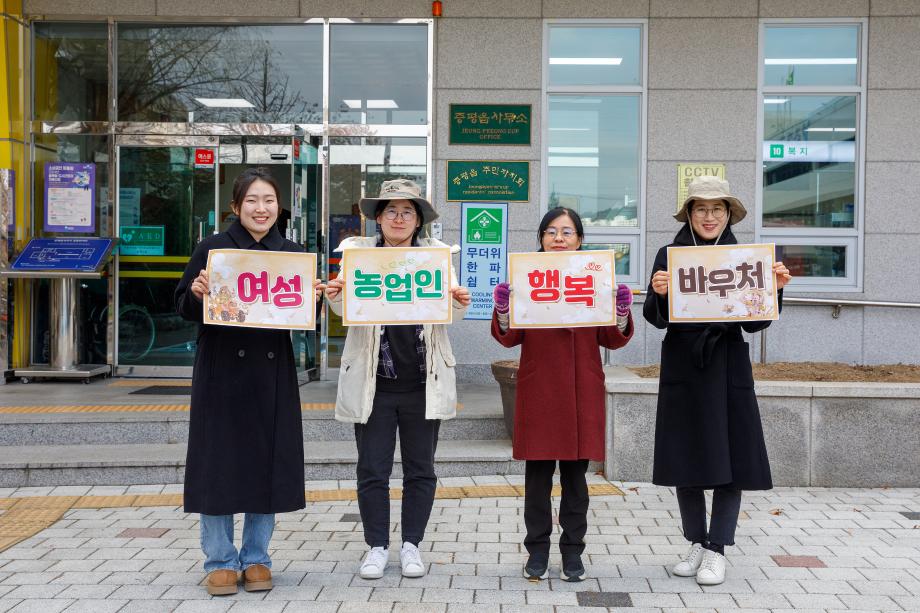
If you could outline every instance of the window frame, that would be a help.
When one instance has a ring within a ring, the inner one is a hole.
[[[868,19],[864,18],[777,18],[760,20],[758,37],[756,169],[755,176],[755,242],[773,243],[784,245],[838,245],[847,247],[847,276],[843,278],[823,277],[793,278],[788,287],[792,292],[862,292],[864,279],[865,187],[866,109],[867,79]],[[778,228],[766,227],[763,222],[764,170],[763,146],[764,142],[764,98],[778,95],[787,96],[854,96],[856,103],[856,157],[854,165],[855,182],[854,189],[854,224],[852,228]],[[791,27],[832,27],[846,25],[859,26],[857,69],[857,84],[836,86],[790,85],[764,85],[765,72],[764,59],[767,28],[777,25]]]
[[[588,95],[619,96],[638,96],[639,124],[637,226],[631,227],[585,226],[584,244],[628,243],[630,247],[630,274],[618,276],[617,282],[626,284],[633,289],[642,289],[645,276],[645,237],[647,153],[648,56],[648,19],[544,19],[543,24],[543,42],[541,64],[541,116],[545,119],[541,121],[540,182],[541,201],[539,208],[541,216],[548,210],[549,138],[549,100],[551,96],[573,96],[582,97]],[[549,85],[549,42],[551,29],[558,26],[589,28],[640,28],[640,85]]]

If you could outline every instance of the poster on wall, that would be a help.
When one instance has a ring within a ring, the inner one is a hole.
[[[614,325],[616,321],[614,298],[616,289],[615,272],[615,253],[611,250],[512,253],[509,257],[511,287],[510,328],[552,328]]]
[[[203,324],[243,327],[301,330],[315,330],[316,306],[313,284],[316,268],[316,253],[273,252],[238,249],[212,249],[208,255],[209,292],[203,302]]]
[[[717,163],[678,163],[678,183],[676,211],[680,211],[683,203],[687,197],[689,184],[698,177],[705,176],[716,176],[725,181],[725,164]]]
[[[778,300],[773,269],[775,244],[743,244],[696,247],[668,247],[668,269],[671,273],[668,286],[669,317],[671,322],[711,322],[775,320],[779,318]]]
[[[49,232],[95,232],[95,164],[89,163],[46,162],[44,172],[45,187],[44,200],[44,231]]]
[[[10,239],[15,231],[15,171],[11,169],[0,169],[0,229],[6,228]]]
[[[345,326],[360,325],[424,323],[439,324],[451,323],[452,314],[450,289],[451,271],[450,247],[419,247],[395,248],[350,248],[343,251],[342,273],[347,280],[343,301],[343,321]]]
[[[496,285],[507,280],[508,203],[476,203],[464,202],[461,206],[461,254],[459,278],[461,284],[469,289],[471,296],[471,303],[463,319],[472,320],[488,320],[492,318],[493,302],[493,291]]]

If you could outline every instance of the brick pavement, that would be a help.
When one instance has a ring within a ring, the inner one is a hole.
[[[673,491],[645,484],[615,483],[626,495],[592,497],[586,555],[590,579],[578,585],[558,580],[558,556],[552,556],[551,579],[534,585],[520,577],[523,554],[522,498],[495,496],[517,490],[521,477],[486,476],[440,480],[445,491],[490,492],[488,497],[455,497],[437,499],[423,548],[431,573],[420,580],[400,577],[395,547],[384,579],[365,582],[355,572],[365,549],[354,500],[342,493],[354,488],[354,481],[306,483],[308,490],[329,492],[328,501],[317,495],[302,512],[279,515],[273,546],[275,588],[271,592],[211,598],[198,583],[203,579],[196,518],[171,505],[68,509],[49,527],[0,553],[0,611],[125,613],[153,611],[208,612],[401,612],[568,612],[619,609],[631,611],[920,611],[920,489],[785,488],[745,494],[735,548],[729,548],[727,581],[719,586],[701,588],[691,579],[670,576],[668,568],[687,547],[680,533]],[[0,498],[33,498],[21,507],[43,512],[42,500],[102,496],[142,502],[182,491],[179,485],[160,486],[28,488],[0,490]],[[393,534],[398,537],[398,506],[395,502]],[[593,485],[607,485],[601,476],[590,476]]]

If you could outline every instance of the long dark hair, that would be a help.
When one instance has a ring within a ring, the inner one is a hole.
[[[572,221],[577,235],[582,242],[584,239],[584,231],[582,222],[578,213],[571,209],[566,207],[555,207],[547,212],[542,219],[539,225],[537,239],[539,253],[544,251],[542,240],[545,231],[552,222],[563,215],[568,215]],[[579,245],[579,251],[582,245]]]
[[[275,193],[279,208],[279,213],[281,208],[280,197],[281,190],[277,181],[267,167],[252,167],[245,170],[237,177],[233,184],[232,195],[231,208],[237,207],[241,207],[247,193],[252,184],[257,180],[261,180],[271,185]]]
[[[419,225],[414,230],[410,243],[411,246],[418,246],[418,238],[421,233],[424,226],[424,220],[420,206],[416,202],[409,200],[415,211],[417,220],[419,221]],[[389,202],[390,201],[384,201],[378,202],[375,208],[374,220],[382,214]],[[378,238],[378,246],[382,246],[386,243],[381,229],[380,235]]]

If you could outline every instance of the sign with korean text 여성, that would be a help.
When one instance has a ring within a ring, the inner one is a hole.
[[[478,201],[529,202],[529,161],[483,161],[449,160],[447,164],[447,201]]]
[[[459,278],[461,284],[469,289],[471,296],[471,303],[463,319],[476,320],[489,320],[492,316],[494,287],[507,279],[507,221],[508,207],[507,203],[462,203],[461,226],[461,254]]]
[[[531,145],[531,128],[532,106],[528,104],[450,104],[450,115],[449,145]]]
[[[44,170],[44,231],[49,232],[95,232],[95,165],[91,163],[78,163],[46,162]]]
[[[406,324],[445,324],[451,322],[451,260],[449,247],[409,247],[405,248],[350,248],[343,251],[341,275],[345,278],[343,313],[343,325]]]
[[[691,182],[695,179],[702,176],[715,176],[725,181],[725,164],[717,163],[678,163],[678,178],[677,201],[676,211],[680,211],[682,205],[688,195],[688,188]]]
[[[671,322],[713,322],[775,320],[779,317],[778,299],[772,267],[774,262],[775,244],[743,244],[696,247],[668,247],[668,268],[670,275],[668,292],[669,304],[669,318]]]
[[[510,328],[549,328],[614,325],[616,321],[615,308],[615,256],[612,250],[512,253],[509,257],[511,287]]]
[[[305,330],[315,330],[315,296],[313,285],[316,268],[316,255],[311,253],[271,252],[240,249],[212,249],[208,256],[209,292],[203,302],[203,323],[242,327]]]

